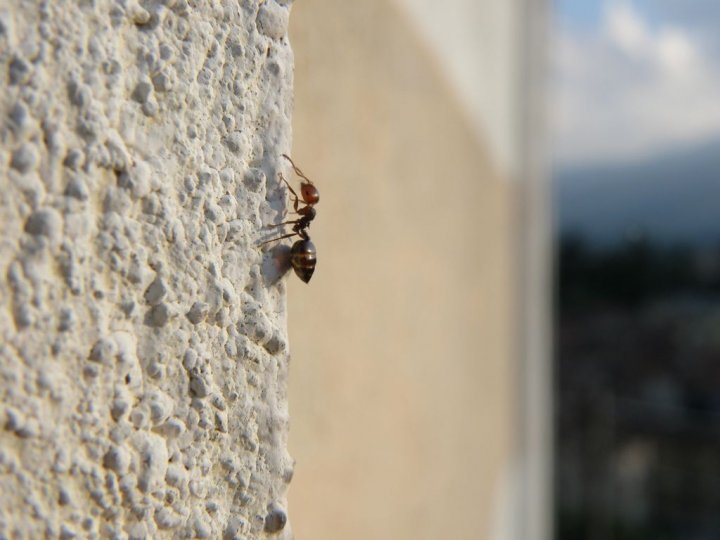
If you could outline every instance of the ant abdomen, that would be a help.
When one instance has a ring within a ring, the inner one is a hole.
[[[290,260],[292,266],[296,274],[303,282],[308,283],[312,276],[316,266],[317,258],[315,246],[310,239],[300,239],[294,243],[291,249]]]

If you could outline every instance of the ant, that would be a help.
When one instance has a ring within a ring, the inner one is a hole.
[[[301,237],[292,246],[290,256],[290,262],[297,276],[305,283],[309,282],[315,269],[317,259],[315,247],[306,231],[317,214],[314,205],[319,202],[319,192],[310,179],[297,167],[289,156],[282,154],[283,157],[289,161],[296,175],[302,179],[300,187],[300,198],[281,173],[278,173],[280,179],[284,181],[292,195],[294,212],[301,217],[297,219],[283,222],[274,226],[279,227],[292,224],[292,232],[263,242],[260,245],[295,236]]]

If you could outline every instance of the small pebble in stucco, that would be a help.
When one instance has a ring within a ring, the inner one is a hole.
[[[257,24],[260,31],[266,36],[277,39],[281,38],[287,33],[288,19],[288,9],[282,6],[273,1],[262,3],[258,12],[257,19]]]
[[[18,149],[13,152],[11,160],[11,166],[18,171],[22,173],[26,173],[35,168],[37,165],[39,158],[37,149],[34,144],[24,143]]]
[[[276,533],[284,529],[287,521],[287,516],[284,510],[278,507],[273,507],[266,516],[264,522],[264,530],[269,533]]]

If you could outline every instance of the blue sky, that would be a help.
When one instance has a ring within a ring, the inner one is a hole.
[[[554,0],[554,10],[556,15],[562,22],[579,27],[596,27],[600,23],[605,9],[610,2],[603,0]],[[690,0],[684,1],[685,8],[679,10],[675,8],[678,3],[682,4],[684,0],[673,0],[669,2],[661,0],[627,0],[626,3],[639,12],[648,20],[657,25],[661,20],[679,22],[680,13],[691,14],[697,12],[704,2]]]
[[[554,0],[555,22],[552,30],[551,123],[556,163],[573,165],[593,161],[606,163],[646,159],[654,154],[701,143],[720,136],[720,32],[720,0]]]
[[[580,26],[596,26],[600,20],[601,8],[601,0],[557,0],[554,4],[555,14],[565,23]]]
[[[554,152],[558,226],[563,230],[574,230],[598,242],[623,242],[627,230],[639,231],[656,241],[685,242],[697,245],[717,245],[720,228],[720,96],[720,0],[554,0],[555,16],[551,34],[552,58],[550,83],[552,146]]]

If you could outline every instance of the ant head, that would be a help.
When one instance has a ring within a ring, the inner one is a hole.
[[[301,185],[301,195],[304,202],[310,205],[313,205],[319,202],[319,192],[314,185],[309,183],[303,182]]]

